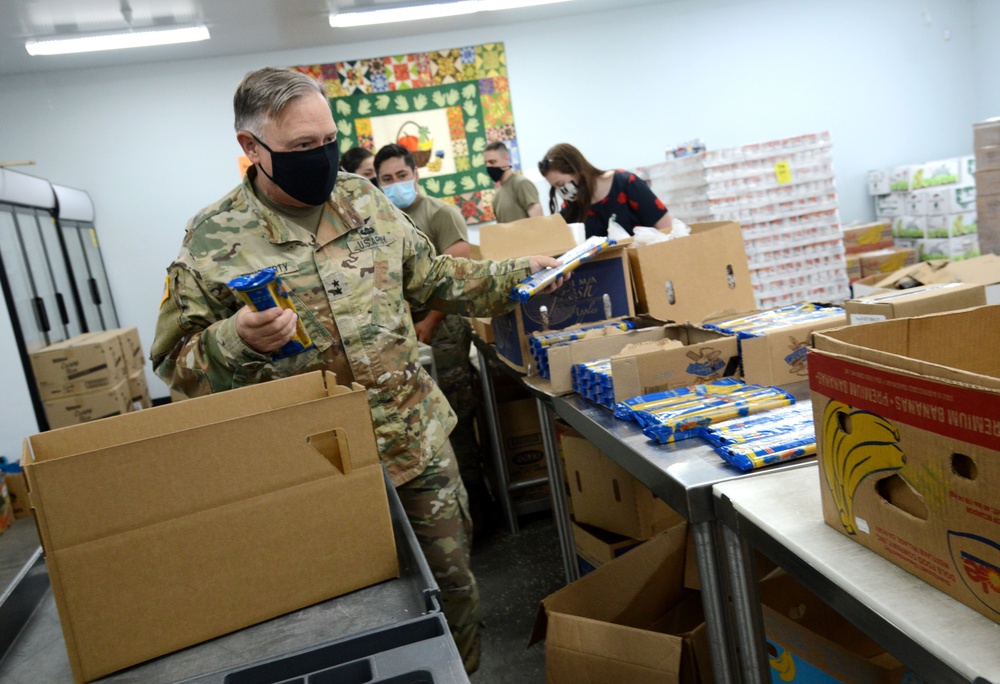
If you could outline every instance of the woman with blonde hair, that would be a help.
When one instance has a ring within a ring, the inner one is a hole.
[[[568,223],[584,223],[587,237],[607,235],[608,222],[611,217],[631,235],[635,226],[646,226],[670,230],[672,221],[663,202],[657,198],[644,181],[631,172],[622,170],[601,170],[593,166],[578,149],[566,142],[552,146],[538,166],[539,170],[550,184],[550,212],[557,212],[557,192],[562,201],[559,210]]]

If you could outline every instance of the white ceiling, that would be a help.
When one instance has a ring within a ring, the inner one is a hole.
[[[372,27],[333,30],[327,22],[330,9],[345,10],[419,4],[428,0],[224,0],[126,0],[132,11],[132,24],[137,28],[162,23],[207,23],[211,33],[211,40],[198,43],[61,56],[29,56],[24,47],[25,40],[86,31],[104,31],[127,28],[121,11],[122,0],[0,0],[0,76],[143,63],[258,53],[335,44],[345,44],[500,24],[555,19],[559,17],[657,3],[667,0],[573,0],[553,5]],[[569,36],[561,36],[568,46],[572,44]]]

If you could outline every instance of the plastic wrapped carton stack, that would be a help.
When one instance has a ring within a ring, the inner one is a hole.
[[[959,260],[978,256],[980,249],[978,234],[976,198],[977,193],[975,173],[976,161],[972,155],[916,164],[905,165],[869,172],[869,193],[874,196],[876,215],[879,219],[891,221],[897,248],[914,248],[920,261],[945,260]]]
[[[980,246],[984,252],[1000,253],[1000,117],[974,124],[974,140],[976,171],[976,183],[978,190],[977,203]]]
[[[724,149],[707,151],[641,169],[654,192],[664,201],[675,216],[687,222],[734,220],[740,222],[758,308],[767,308],[804,301],[839,301],[849,294],[832,161],[832,143],[828,132]]]

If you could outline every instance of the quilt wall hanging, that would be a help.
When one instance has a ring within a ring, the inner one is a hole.
[[[510,150],[513,168],[520,169],[521,165],[512,111],[503,42],[428,52],[294,67],[324,84],[338,128],[341,153],[357,145],[376,152],[388,143],[398,143],[413,152],[423,193],[456,205],[470,225],[495,219],[491,205],[495,186],[487,174],[483,154],[488,142],[503,141]]]

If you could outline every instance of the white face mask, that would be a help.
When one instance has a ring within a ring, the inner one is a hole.
[[[557,189],[562,198],[567,201],[570,202],[574,201],[578,195],[578,185],[573,181],[568,181],[567,183]]]

